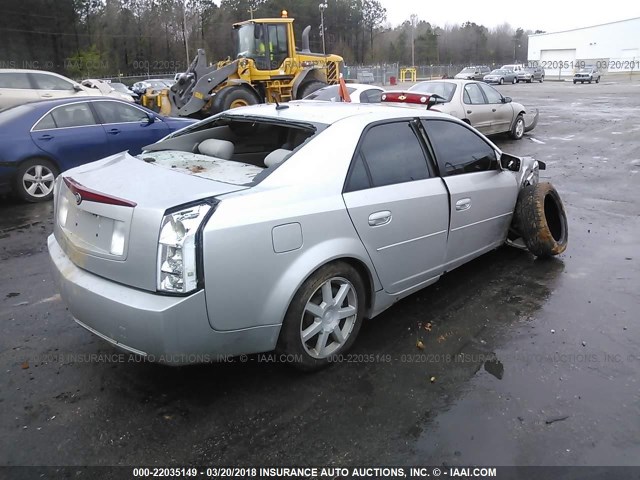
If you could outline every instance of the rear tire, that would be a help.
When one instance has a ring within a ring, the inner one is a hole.
[[[285,353],[291,358],[294,367],[300,370],[309,371],[317,370],[328,366],[336,355],[342,355],[351,347],[361,327],[366,303],[364,284],[357,270],[347,263],[338,261],[321,267],[304,282],[295,295],[285,316],[277,346],[278,351]]]
[[[499,83],[501,85],[503,85],[504,81],[504,79],[502,78],[500,78]]]
[[[568,239],[568,223],[562,201],[554,187],[549,183],[545,182],[527,186],[522,189],[519,194],[515,212],[515,223],[529,251],[539,257],[547,257],[560,254],[566,250]]]
[[[298,90],[297,95],[297,99],[301,99],[314,92],[318,90],[327,86],[328,84],[324,82],[320,81],[313,80],[303,84]]]
[[[59,173],[59,169],[50,160],[39,158],[24,161],[17,169],[14,184],[14,191],[19,198],[32,203],[48,201],[53,197],[53,187],[55,179]]]
[[[544,76],[541,76],[540,81],[539,79],[540,83],[542,83],[544,82]]]

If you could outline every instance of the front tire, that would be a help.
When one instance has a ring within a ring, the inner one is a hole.
[[[519,83],[519,81],[515,78],[513,78],[512,83],[513,84]]]
[[[525,124],[524,119],[522,114],[519,114],[515,121],[510,133],[511,138],[516,139],[514,140],[519,140],[523,137],[525,129]]]
[[[34,203],[48,201],[53,197],[53,187],[55,179],[59,173],[59,169],[49,160],[36,158],[22,163],[17,170],[14,185],[14,190],[18,197],[28,202]]]
[[[539,257],[547,257],[560,254],[566,250],[568,239],[568,224],[565,210],[559,195],[551,184],[546,182],[527,186],[522,189],[518,197],[515,214],[518,229],[529,251]]]
[[[302,99],[308,95],[318,90],[327,86],[326,82],[318,81],[314,80],[306,83],[301,86],[297,93],[297,98]]]
[[[499,83],[501,85],[503,85],[504,81],[504,79],[502,78],[500,78]]]
[[[278,342],[278,350],[294,359],[293,366],[304,371],[312,371],[328,366],[332,358],[345,352],[351,347],[361,327],[365,308],[365,291],[363,281],[354,267],[344,262],[334,262],[320,268],[305,281],[295,295],[285,316]]]
[[[246,106],[260,104],[260,98],[246,87],[239,86],[225,87],[217,96],[214,100],[213,105],[213,114],[231,109]]]
[[[540,83],[542,83],[544,82],[544,76],[541,76],[540,81],[539,79]]]

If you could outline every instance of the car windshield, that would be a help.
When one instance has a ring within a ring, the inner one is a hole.
[[[311,100],[328,101],[335,102],[340,101],[340,94],[338,85],[332,85],[334,86],[325,87],[314,92],[310,94],[305,97],[306,100]],[[347,92],[351,95],[356,89],[352,87],[347,87]]]
[[[426,81],[424,82],[420,82],[409,88],[409,91],[423,93],[427,93],[434,94],[438,95],[443,98],[445,103],[451,101],[452,98],[456,89],[455,83],[432,81]]]
[[[476,70],[474,68],[466,67],[468,68],[464,68],[460,73],[475,73]]]
[[[589,73],[593,70],[592,69],[591,67],[585,67],[587,68],[583,68],[578,71],[581,73]]]
[[[491,74],[498,75],[506,74],[510,72],[508,70],[500,69],[496,69],[491,72]]]
[[[536,71],[535,67],[528,67],[524,69],[526,70],[526,71],[530,73],[532,73]]]

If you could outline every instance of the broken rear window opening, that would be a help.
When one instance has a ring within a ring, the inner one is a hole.
[[[275,167],[287,159],[291,153],[327,126],[307,123],[285,121],[278,119],[253,117],[234,115],[220,115],[207,122],[196,124],[147,147],[139,157],[146,162],[188,174],[235,185],[247,185],[256,184],[267,176],[270,167]]]

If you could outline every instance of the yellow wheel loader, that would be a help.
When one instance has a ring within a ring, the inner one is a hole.
[[[338,83],[343,59],[339,55],[311,53],[309,49],[309,26],[304,29],[302,37],[302,48],[298,50],[295,44],[293,21],[283,11],[283,18],[254,19],[233,25],[236,43],[237,59],[218,62],[215,66],[208,66],[205,51],[200,48],[188,71],[180,75],[177,81],[170,89],[168,93],[171,110],[170,114],[174,116],[208,116],[232,108],[261,103],[284,102],[301,98],[324,86]]]

